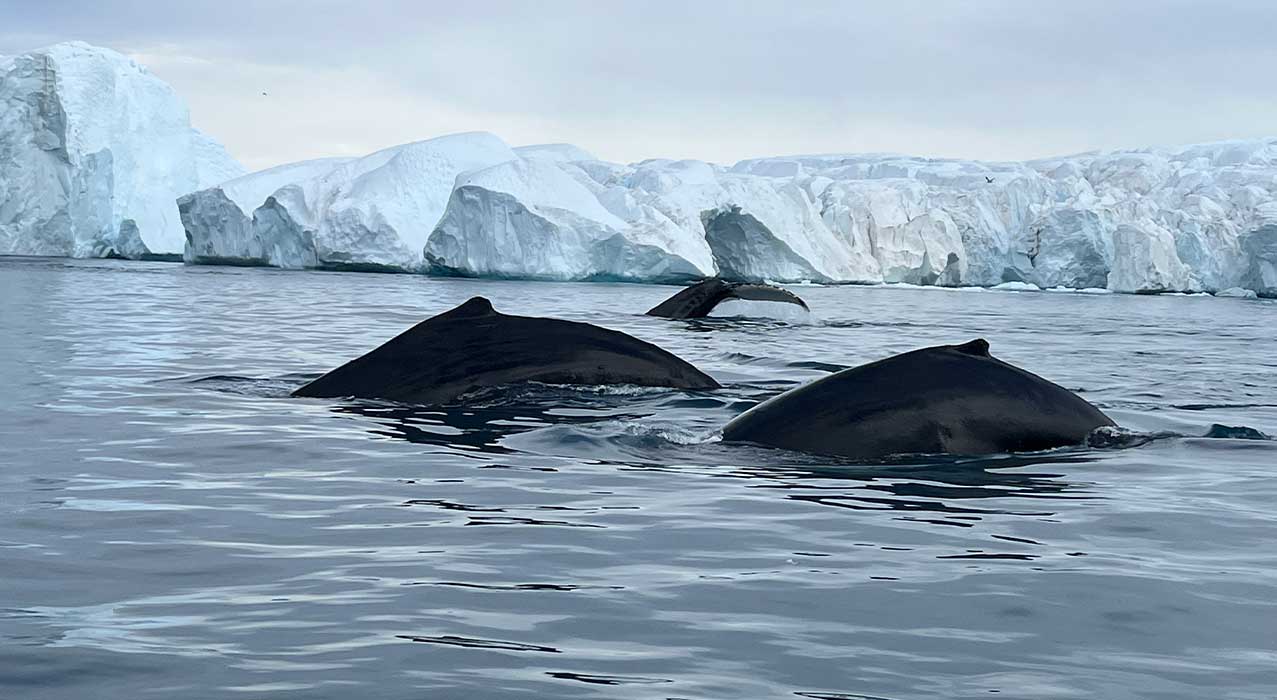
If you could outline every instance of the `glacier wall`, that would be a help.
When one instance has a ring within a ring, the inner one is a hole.
[[[172,89],[133,61],[115,52],[74,42],[0,59],[0,254],[90,257],[182,253],[184,246],[184,229],[174,200],[181,195],[243,174],[243,168],[216,142],[191,127],[187,107]]]
[[[802,156],[750,159],[728,167],[692,160],[651,160],[628,165],[604,162],[569,144],[511,148],[490,134],[472,132],[400,146],[353,161],[312,161],[256,173],[183,197],[180,208],[188,236],[187,260],[296,267],[365,266],[440,274],[573,280],[673,281],[716,275],[742,280],[994,286],[1005,282],[1138,293],[1246,290],[1277,297],[1277,139],[1264,139],[1071,156],[1023,162],[988,162],[923,158],[891,154]]]
[[[78,42],[0,59],[0,254],[139,257],[180,252],[191,263],[269,265],[278,267],[421,271],[440,274],[580,280],[674,281],[717,275],[742,280],[993,286],[1005,282],[1126,292],[1206,291],[1277,296],[1277,139],[1263,139],[1079,155],[1015,163],[933,159],[891,154],[798,156],[751,159],[727,167],[693,160],[650,160],[632,164],[608,163],[568,143],[512,147],[488,133],[459,134],[388,148],[360,158],[329,158],[290,164],[247,175],[219,144],[191,127],[187,108],[171,88],[122,55]]]
[[[423,247],[445,210],[459,175],[500,163],[521,160],[514,150],[498,138],[488,133],[462,133],[393,147],[359,158],[320,159],[281,166],[251,174],[179,198],[178,207],[186,233],[185,261],[197,264],[243,264],[295,268],[416,270],[422,267]]]

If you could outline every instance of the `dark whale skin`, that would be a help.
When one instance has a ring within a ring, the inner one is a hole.
[[[964,344],[924,348],[835,373],[765,401],[735,418],[723,429],[723,439],[848,458],[870,460],[905,454],[979,455],[1036,451],[1084,443],[1095,428],[1116,425],[1108,416],[1072,392],[1031,373],[990,356],[988,343],[981,339]]]
[[[729,299],[772,301],[795,304],[807,310],[807,305],[801,298],[789,291],[772,285],[734,282],[728,282],[718,278],[711,278],[684,289],[647,311],[647,315],[677,319],[702,318],[706,316],[720,303]]]
[[[486,298],[474,297],[460,306],[422,322],[375,349],[327,373],[293,392],[294,397],[355,397],[434,405],[447,404],[468,392],[487,387],[530,382],[583,385],[631,385],[688,389],[716,389],[720,385],[711,377],[676,356],[656,346],[623,333],[583,323],[553,319],[507,315],[497,312]]]

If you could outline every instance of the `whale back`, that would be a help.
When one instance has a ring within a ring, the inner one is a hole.
[[[678,319],[704,318],[720,303],[729,299],[737,299],[755,301],[768,301],[795,304],[806,310],[808,306],[801,298],[789,291],[773,285],[748,283],[729,282],[716,278],[712,278],[693,285],[682,290],[648,311],[647,315]]]
[[[587,324],[554,319],[507,315],[496,311],[488,300],[477,296],[454,309],[421,322],[377,348],[333,370],[294,391],[294,397],[359,397],[428,404],[446,404],[469,392],[487,387],[530,382],[584,385],[630,385],[695,389],[717,388],[719,383],[687,362],[658,347],[623,333]]]
[[[761,403],[732,420],[723,430],[724,439],[858,459],[876,459],[897,454],[944,454],[967,455],[1035,451],[1083,443],[1094,429],[1115,424],[1107,416],[1077,395],[1034,374],[990,356],[988,342],[977,340],[965,344],[924,348],[832,374]]]

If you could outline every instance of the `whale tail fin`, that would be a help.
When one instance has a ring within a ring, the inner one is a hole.
[[[795,304],[809,311],[807,304],[795,294],[785,289],[773,285],[752,283],[727,282],[717,278],[712,278],[682,290],[647,312],[647,315],[677,319],[700,318],[707,316],[719,303],[731,299],[755,301],[769,301]]]
[[[806,303],[798,296],[792,292],[777,286],[761,284],[739,284],[732,289],[727,298],[758,301],[771,301],[796,304],[806,310],[810,310]]]

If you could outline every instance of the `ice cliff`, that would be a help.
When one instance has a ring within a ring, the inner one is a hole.
[[[422,250],[449,203],[458,175],[505,162],[553,163],[562,149],[550,147],[546,153],[530,152],[526,161],[496,136],[484,133],[463,133],[392,147],[361,158],[306,161],[254,173],[180,198],[178,205],[187,234],[186,260],[195,263],[258,264],[289,268],[320,268],[413,270],[422,266]]]
[[[75,256],[82,257],[117,255],[129,257],[183,252],[184,233],[175,198],[243,174],[243,169],[218,143],[191,127],[187,107],[171,88],[122,54],[81,43],[66,43],[19,55],[0,58],[0,254]]]
[[[187,262],[272,265],[277,267],[423,271],[440,274],[559,279],[682,280],[712,275],[751,280],[994,286],[1004,283],[1135,292],[1198,291],[1277,296],[1277,140],[1267,139],[1102,153],[1011,163],[932,159],[890,154],[753,158],[728,167],[692,160],[652,160],[631,164],[608,163],[568,143],[513,148],[489,133],[458,134],[388,148],[363,157],[311,160],[246,175],[222,147],[190,126],[187,109],[173,90],[123,55],[79,43],[68,43],[0,60],[0,254],[139,257],[182,251]]]
[[[1175,148],[1086,154],[1016,163],[930,159],[898,155],[828,155],[751,159],[726,167],[698,161],[653,160],[627,165],[604,162],[564,144],[510,148],[491,134],[471,133],[398,146],[357,160],[310,161],[257,173],[181,198],[181,210],[188,235],[189,262],[241,262],[291,267],[372,267],[464,275],[558,279],[678,280],[713,275],[754,280],[992,286],[1012,281],[1041,287],[1104,288],[1124,292],[1250,290],[1264,296],[1277,296],[1277,140],[1234,141]]]

